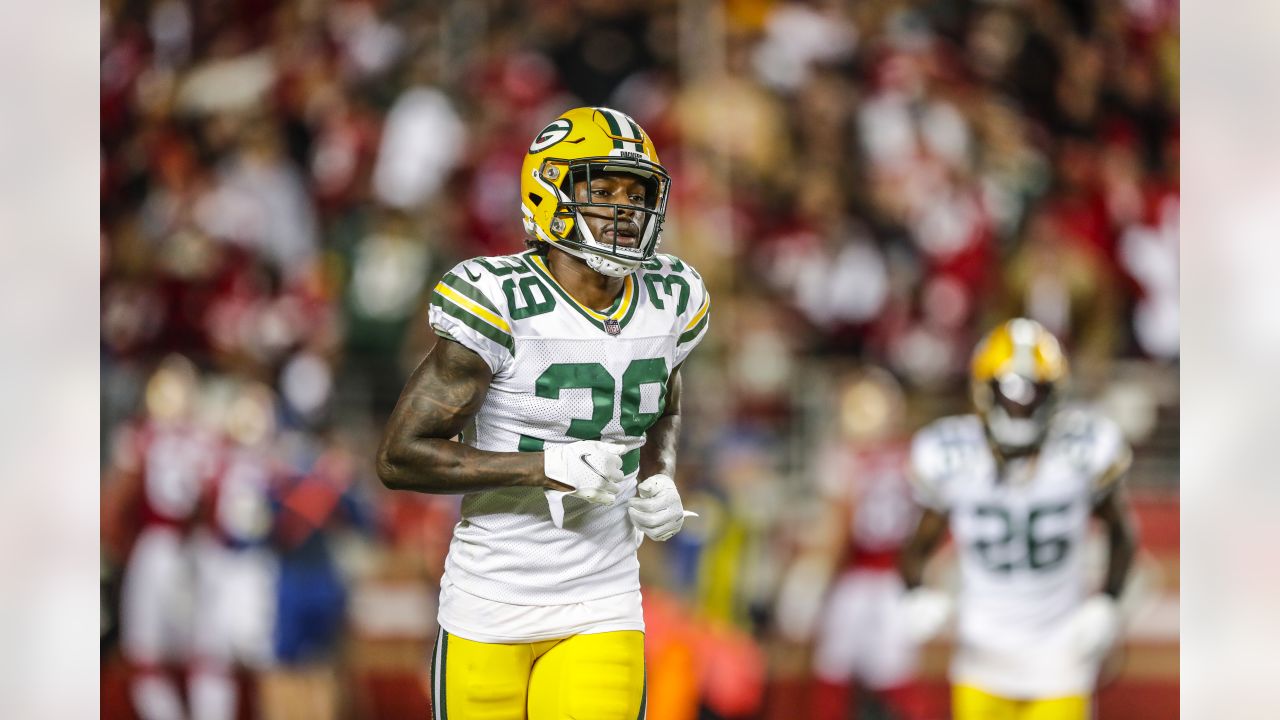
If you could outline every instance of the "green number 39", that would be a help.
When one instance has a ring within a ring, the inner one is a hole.
[[[592,413],[590,418],[576,418],[571,420],[567,432],[568,437],[583,440],[599,440],[604,427],[615,417],[615,392],[618,382],[601,363],[558,363],[550,366],[536,379],[535,392],[538,397],[558,400],[562,391],[568,389],[591,389]],[[628,436],[641,437],[661,415],[666,404],[668,369],[663,358],[633,359],[622,375],[621,410],[619,420],[622,428]],[[653,412],[641,412],[641,387],[654,383],[659,387],[657,409]]]

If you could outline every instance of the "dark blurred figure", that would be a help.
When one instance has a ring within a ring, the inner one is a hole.
[[[279,554],[279,585],[275,600],[274,654],[278,665],[261,679],[262,716],[271,720],[298,718],[331,719],[341,716],[342,690],[338,682],[338,653],[345,625],[347,601],[346,582],[335,559],[334,531],[344,526],[368,531],[372,526],[372,517],[356,486],[357,462],[341,441],[332,440],[319,447],[313,462],[295,461],[295,466],[311,469],[285,477],[275,486],[272,501],[276,511],[273,534]]]

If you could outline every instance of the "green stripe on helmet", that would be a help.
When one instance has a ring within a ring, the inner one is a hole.
[[[612,111],[606,108],[598,108],[598,112],[605,117],[610,129],[610,133],[613,137],[613,144],[614,148],[619,150],[624,149],[623,142],[620,138],[622,135],[622,129]]]
[[[624,116],[630,125],[635,137],[637,140],[635,150],[643,154],[644,152],[644,145],[643,147],[644,135],[637,123],[628,116]]]

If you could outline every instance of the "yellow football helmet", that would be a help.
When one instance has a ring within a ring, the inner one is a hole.
[[[976,410],[983,420],[989,437],[999,450],[1008,455],[1023,454],[1035,449],[1043,439],[1051,417],[1068,375],[1068,363],[1056,338],[1037,322],[1022,317],[1004,323],[993,330],[976,346],[971,363],[971,393]]]
[[[629,274],[657,253],[669,195],[670,177],[661,164],[652,141],[632,118],[618,111],[601,107],[583,107],[569,110],[546,126],[532,142],[521,169],[521,207],[526,231],[531,239],[547,242],[585,261],[595,271],[618,278]],[[574,182],[589,181],[597,173],[629,173],[642,179],[647,187],[644,207],[576,201]],[[616,238],[611,244],[594,237],[579,212],[584,206],[612,215],[616,227],[620,211],[634,211],[641,225],[636,248],[617,244]]]

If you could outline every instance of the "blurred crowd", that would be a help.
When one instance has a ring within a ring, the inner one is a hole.
[[[460,259],[523,250],[516,176],[531,138],[567,107],[604,104],[632,115],[651,135],[674,182],[663,249],[697,266],[717,300],[710,338],[688,364],[682,477],[704,517],[663,548],[643,547],[652,652],[674,670],[652,682],[674,720],[684,697],[728,718],[758,714],[778,658],[765,655],[775,628],[777,588],[822,497],[820,449],[840,441],[859,402],[839,380],[856,367],[884,367],[905,390],[904,431],[963,405],[968,352],[988,327],[1015,314],[1035,318],[1064,341],[1083,386],[1096,391],[1125,376],[1114,397],[1140,444],[1178,395],[1178,0],[547,0],[103,0],[101,45],[101,324],[104,616],[104,659],[117,647],[158,681],[129,699],[163,705],[163,667],[182,660],[198,667],[182,694],[226,713],[229,682],[248,669],[264,678],[252,706],[265,716],[286,717],[305,700],[322,703],[300,716],[399,717],[385,690],[351,680],[359,669],[421,666],[434,628],[434,598],[457,498],[385,492],[372,475],[373,448],[407,375],[433,343],[425,303],[437,278]],[[189,578],[191,617],[232,617],[177,642],[133,630],[120,596]],[[1174,390],[1132,382],[1132,367],[1175,373]],[[161,558],[139,571],[132,560],[144,544]]]

